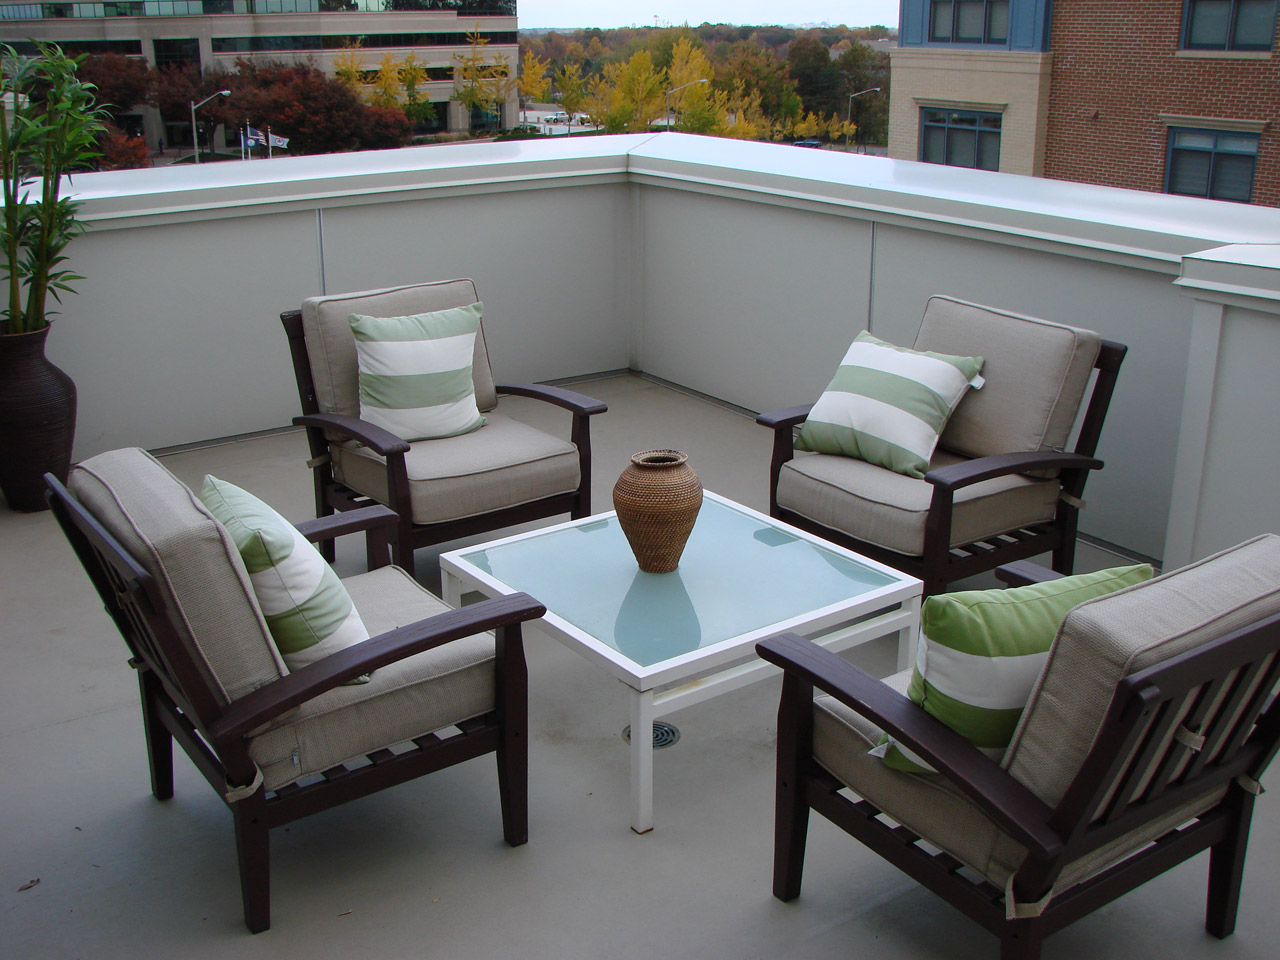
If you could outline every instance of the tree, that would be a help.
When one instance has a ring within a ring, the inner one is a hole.
[[[117,127],[109,124],[98,142],[99,166],[100,170],[131,169],[144,168],[152,166],[152,161],[145,139],[141,136],[129,136]]]
[[[134,106],[146,103],[152,99],[155,81],[154,73],[144,59],[119,54],[109,53],[85,57],[77,72],[81,79],[94,85],[96,89],[95,97],[114,120]]]
[[[716,86],[732,95],[740,84],[745,93],[758,92],[760,97],[760,109],[765,116],[774,120],[790,120],[801,112],[801,101],[786,63],[770,52],[750,42],[743,41],[732,45],[726,61],[717,72]]]
[[[474,31],[466,36],[471,46],[466,54],[453,55],[455,86],[453,100],[458,102],[469,112],[494,113],[504,100],[510,85],[509,66],[502,57],[492,60],[485,55],[485,48],[490,40]]]
[[[582,110],[587,101],[587,92],[580,64],[574,63],[566,63],[555,76],[555,85],[560,95],[560,104],[568,115],[570,120],[569,126],[571,135],[573,118]]]
[[[368,101],[372,106],[399,110],[400,103],[399,94],[401,87],[400,67],[390,52],[385,52],[382,57],[379,68],[368,96]]]
[[[401,108],[408,119],[416,125],[437,119],[437,112],[431,101],[421,98],[418,86],[428,78],[427,68],[417,60],[411,51],[399,67],[399,79],[405,94],[405,100]]]
[[[671,65],[667,75],[668,89],[674,90],[669,96],[670,106],[674,110],[676,130],[700,134],[719,134],[726,125],[728,98],[726,94],[712,90],[710,80],[714,70],[702,49],[686,37],[680,37],[672,47]]]
[[[362,91],[364,67],[361,52],[362,39],[356,37],[355,41],[346,41],[334,59],[335,78],[340,82],[357,93]]]
[[[526,51],[522,60],[519,75],[519,90],[522,110],[526,102],[544,102],[551,85],[551,79],[547,72],[551,62],[541,58],[531,51]]]
[[[591,111],[594,120],[602,124],[608,133],[647,131],[653,119],[661,115],[665,105],[664,98],[666,78],[665,72],[654,69],[651,54],[646,50],[641,50],[624,63],[608,64],[603,73],[592,86]]]
[[[790,73],[795,79],[797,89],[805,110],[815,114],[842,112],[845,105],[841,100],[845,96],[843,77],[840,70],[831,60],[828,49],[820,40],[810,36],[804,36],[793,41],[788,52],[787,62]]]
[[[845,77],[847,95],[879,86],[881,91],[854,98],[852,102],[852,119],[857,125],[858,142],[887,143],[890,71],[888,54],[874,49],[862,43],[855,43],[835,61],[837,67]]]

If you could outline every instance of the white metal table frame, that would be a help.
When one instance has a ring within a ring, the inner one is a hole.
[[[835,652],[894,633],[898,635],[897,669],[907,669],[914,663],[918,638],[922,585],[919,580],[708,491],[703,495],[759,522],[893,578],[889,585],[871,589],[857,596],[781,621],[770,623],[728,639],[644,667],[549,609],[537,626],[546,633],[592,660],[630,689],[630,771],[631,829],[644,834],[653,828],[653,725],[656,718],[742,687],[779,672],[778,668],[755,657],[755,643],[792,630]],[[608,512],[440,554],[443,600],[452,606],[459,607],[464,593],[474,590],[488,597],[506,596],[519,590],[480,569],[462,556],[613,518],[617,514]]]

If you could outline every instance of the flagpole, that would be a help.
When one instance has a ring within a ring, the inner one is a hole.
[[[268,152],[268,158],[271,158],[273,154],[271,129],[269,125],[266,128]]]

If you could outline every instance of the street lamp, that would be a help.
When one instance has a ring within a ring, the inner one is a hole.
[[[219,96],[225,97],[230,95],[231,90],[221,90],[199,102],[191,102],[191,120],[193,136],[194,154],[194,163],[200,163],[199,154],[198,133],[196,125],[196,110],[200,107]]]
[[[850,131],[849,128],[851,121],[851,112],[853,99],[864,94],[881,91],[880,87],[867,88],[869,89],[856,92],[849,95],[846,122],[846,152],[848,152]]]
[[[671,129],[671,115],[670,98],[671,94],[678,91],[697,84],[708,83],[709,78],[703,78],[686,83],[666,91],[665,96],[666,101],[665,114],[668,121],[667,129]]]

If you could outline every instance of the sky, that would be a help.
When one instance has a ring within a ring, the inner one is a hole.
[[[656,17],[660,26],[688,23],[695,26],[703,22],[759,25],[817,23],[826,22],[851,26],[883,25],[897,26],[899,0],[794,0],[784,3],[755,0],[583,0],[517,0],[520,27],[525,28],[557,27],[564,28],[654,26]]]

